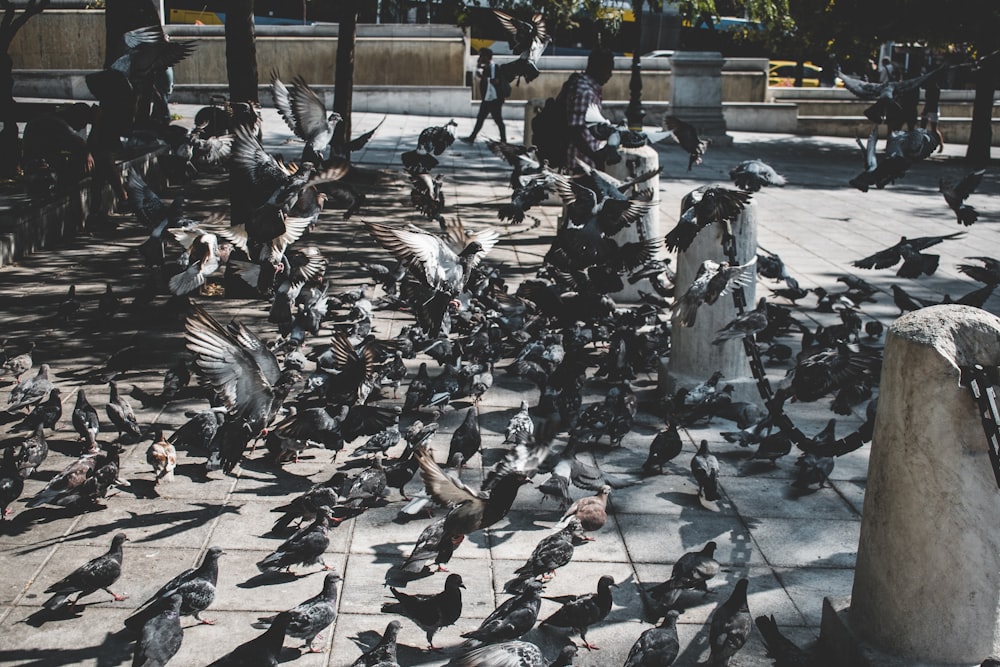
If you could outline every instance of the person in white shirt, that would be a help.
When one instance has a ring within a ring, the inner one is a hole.
[[[463,142],[471,144],[475,141],[476,136],[482,128],[487,116],[491,116],[496,124],[500,135],[500,141],[506,143],[506,131],[502,116],[502,109],[505,98],[505,92],[509,91],[509,83],[502,81],[500,70],[493,62],[493,51],[488,48],[481,48],[477,63],[477,73],[479,77],[479,86],[482,96],[482,100],[474,128],[469,136],[460,138]]]

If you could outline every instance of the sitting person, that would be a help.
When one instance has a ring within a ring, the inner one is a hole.
[[[94,163],[87,140],[80,132],[93,121],[93,109],[88,105],[81,102],[52,111],[43,113],[26,122],[22,138],[22,165],[27,173],[33,172],[33,165],[46,165],[54,172],[59,189],[64,189],[76,184],[93,169]]]

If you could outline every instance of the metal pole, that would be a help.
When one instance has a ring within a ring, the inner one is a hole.
[[[631,70],[631,75],[629,87],[630,91],[630,99],[625,114],[629,129],[636,131],[642,131],[644,112],[641,101],[642,86],[641,73],[641,25],[644,0],[633,0],[633,11],[636,28],[636,35]]]

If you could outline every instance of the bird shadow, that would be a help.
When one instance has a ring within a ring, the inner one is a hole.
[[[300,575],[290,572],[265,572],[253,576],[243,582],[236,585],[240,588],[250,589],[296,581],[302,578],[310,576],[314,573],[308,573]]]
[[[74,648],[30,648],[11,650],[0,650],[0,664],[18,664],[27,667],[50,667],[54,665],[62,665],[92,663],[100,667],[110,667],[126,663],[130,655],[129,642],[125,642],[121,633],[107,633],[101,643],[93,646]]]

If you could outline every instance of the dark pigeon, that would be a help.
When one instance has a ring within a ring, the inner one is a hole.
[[[179,650],[183,640],[183,630],[180,620],[180,609],[183,602],[183,596],[176,592],[161,603],[162,610],[143,625],[141,639],[136,643],[132,667],[163,667]]]
[[[354,662],[350,667],[399,667],[397,660],[397,635],[402,626],[401,621],[393,620],[388,624],[382,637],[378,643],[367,651]]]
[[[382,611],[407,616],[425,631],[430,649],[435,649],[432,638],[439,628],[453,625],[461,616],[462,608],[462,595],[461,590],[464,586],[461,576],[456,574],[449,574],[442,592],[433,595],[427,594],[406,594],[390,586],[390,590],[398,602],[383,604]]]
[[[18,499],[23,491],[24,479],[21,475],[15,456],[15,451],[13,447],[9,447],[4,451],[3,461],[0,465],[0,522],[4,521],[11,511],[7,508],[12,502]]]
[[[683,448],[683,443],[678,432],[676,424],[672,422],[656,434],[650,444],[648,456],[642,467],[643,473],[648,475],[656,471],[663,475],[663,466],[680,454]]]
[[[669,610],[659,626],[644,631],[632,647],[626,660],[624,667],[642,667],[665,666],[673,664],[679,653],[679,641],[677,633],[676,622],[679,612],[675,610]]]
[[[120,577],[122,570],[123,545],[127,538],[124,533],[119,533],[114,536],[109,551],[103,555],[89,561],[46,589],[45,593],[53,593],[52,597],[43,603],[44,608],[53,612],[62,609],[68,605],[77,606],[82,598],[100,589],[109,593],[115,601],[124,601],[127,596],[114,593],[110,588]],[[73,593],[78,594],[71,604],[69,599]]]
[[[617,586],[611,576],[605,575],[598,580],[597,592],[573,596],[567,596],[560,598],[545,598],[560,602],[563,606],[543,621],[539,627],[550,627],[569,628],[580,634],[584,648],[595,651],[599,648],[586,640],[585,634],[588,628],[604,619],[610,611],[612,604],[611,587]]]
[[[505,584],[505,591],[515,593],[525,590],[526,582],[531,579],[538,577],[549,579],[555,575],[555,570],[569,563],[575,551],[575,540],[586,540],[580,520],[574,518],[569,520],[562,529],[540,540],[525,564],[515,570],[515,577]]]
[[[242,644],[220,658],[210,663],[208,667],[277,667],[287,628],[291,620],[291,613],[283,612],[277,615],[267,631],[255,638]]]

